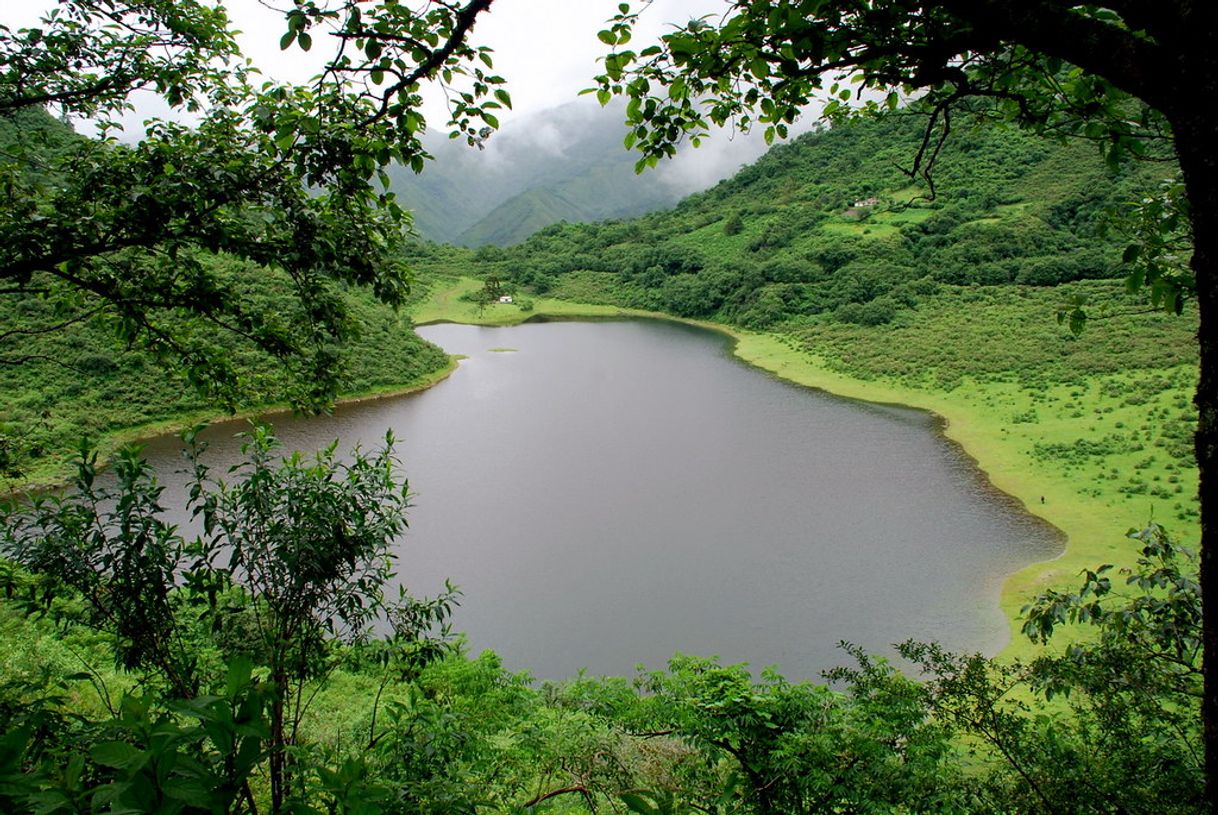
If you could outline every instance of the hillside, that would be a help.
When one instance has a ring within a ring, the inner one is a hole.
[[[64,461],[84,438],[109,450],[117,438],[157,423],[183,425],[189,417],[212,417],[224,409],[191,383],[185,371],[174,370],[125,335],[121,319],[86,296],[48,280],[26,292],[12,292],[0,297],[0,448],[0,491],[11,484],[4,479],[14,472],[41,479],[64,474]],[[345,375],[340,387],[346,395],[398,389],[427,382],[449,364],[446,354],[411,333],[408,318],[376,300],[369,291],[334,286],[333,295],[357,328],[347,342],[324,349],[342,359]],[[188,330],[201,352],[232,361],[244,385],[239,408],[247,410],[296,402],[308,375],[299,371],[300,361],[275,359],[232,332],[221,331],[200,319],[167,312],[163,317]],[[67,126],[40,111],[23,111],[12,117],[0,117],[0,152],[15,159],[25,178],[47,185],[55,181],[42,171],[53,152],[68,149],[79,137]],[[250,301],[278,303],[282,318],[302,326],[302,315],[285,274],[247,264],[221,253],[202,253],[192,258],[239,288]]]
[[[833,319],[842,323],[885,325],[941,285],[1053,285],[1078,280],[1120,276],[1121,236],[1103,232],[1108,212],[1135,198],[1168,171],[1162,163],[1144,163],[1111,175],[1088,143],[1053,144],[1005,127],[958,127],[934,170],[938,193],[932,201],[925,184],[915,184],[899,169],[910,164],[921,136],[921,118],[898,114],[878,121],[862,121],[811,134],[775,149],[743,171],[706,192],[688,197],[672,210],[621,223],[553,226],[505,253],[499,273],[524,287],[585,300],[591,298],[759,329]]]

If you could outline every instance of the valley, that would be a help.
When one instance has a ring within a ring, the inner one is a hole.
[[[629,815],[1208,815],[1218,789],[1218,729],[1214,458],[1218,395],[1213,243],[1215,115],[1200,100],[1218,83],[1211,51],[1218,15],[1205,4],[739,2],[611,4],[601,31],[586,30],[589,5],[544,0],[254,2],[33,0],[0,13],[0,808],[21,815]]]

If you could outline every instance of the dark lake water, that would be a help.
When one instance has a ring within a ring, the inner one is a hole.
[[[997,602],[1003,578],[1017,568],[1060,552],[1059,535],[992,488],[970,459],[939,435],[935,420],[922,412],[843,400],[778,380],[731,357],[727,340],[714,332],[658,321],[536,323],[504,329],[436,324],[418,332],[464,360],[450,379],[423,393],[342,407],[331,418],[275,420],[278,434],[290,449],[314,450],[338,438],[343,446],[375,447],[392,427],[416,498],[400,553],[401,579],[416,593],[434,594],[449,577],[465,592],[455,623],[474,651],[493,647],[511,669],[529,669],[536,677],[561,679],[585,667],[591,673],[631,674],[639,662],[658,669],[676,651],[779,668],[790,677],[818,678],[820,671],[847,660],[835,645],[843,638],[884,654],[904,638],[934,639],[956,649],[998,650],[1009,636]],[[239,422],[215,426],[207,459],[218,473],[235,459]],[[150,441],[146,452],[162,471],[181,467],[176,439]]]

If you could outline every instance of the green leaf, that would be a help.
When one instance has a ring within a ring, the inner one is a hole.
[[[630,793],[623,793],[619,797],[629,810],[640,815],[652,815],[659,811],[657,807],[641,795]]]
[[[284,34],[280,41],[280,49],[285,50],[291,46],[296,37],[296,33],[294,30],[290,30]]]
[[[99,743],[91,748],[90,753],[95,762],[103,766],[124,770],[132,770],[137,769],[145,764],[148,758],[146,753],[125,742],[113,741]]]
[[[175,800],[181,801],[195,808],[202,810],[212,809],[215,803],[213,794],[207,785],[197,779],[171,778],[164,783],[163,789],[166,796]]]
[[[226,696],[231,699],[236,697],[239,692],[249,683],[252,675],[253,665],[251,660],[243,655],[234,658],[229,665],[226,680]]]

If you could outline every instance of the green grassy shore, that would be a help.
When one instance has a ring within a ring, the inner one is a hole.
[[[258,420],[293,412],[292,407],[285,403],[271,403],[227,414],[218,414],[215,408],[185,411],[157,421],[114,430],[103,434],[91,443],[98,454],[99,461],[106,463],[121,447],[167,434],[180,432],[194,425],[204,422],[239,419]],[[413,378],[409,382],[389,385],[379,385],[345,393],[335,403],[341,405],[400,396],[428,389],[447,378],[457,369],[460,357],[450,357],[443,367]],[[56,457],[40,461],[35,467],[23,473],[19,481],[7,482],[0,477],[0,497],[9,491],[35,492],[65,483],[71,472],[66,458]]]
[[[1193,543],[1199,534],[1195,517],[1196,471],[1135,443],[1106,456],[1071,456],[1069,451],[1112,438],[1114,429],[1147,427],[1147,416],[1166,416],[1186,399],[1194,374],[1187,365],[1160,371],[1169,384],[1150,400],[1130,398],[1120,385],[1121,375],[1087,378],[1083,384],[1054,384],[1037,392],[1012,382],[966,381],[949,388],[912,386],[887,379],[864,380],[833,370],[827,358],[811,354],[791,338],[779,334],[750,332],[716,323],[681,320],[727,334],[734,339],[734,354],[744,361],[791,382],[859,400],[904,405],[932,412],[944,421],[944,435],[973,458],[995,487],[1020,501],[1028,511],[1062,531],[1067,544],[1061,557],[1028,566],[1006,579],[1001,602],[1013,633],[1001,656],[1031,657],[1034,645],[1018,633],[1020,609],[1040,590],[1074,586],[1081,571],[1107,562],[1122,567],[1132,564],[1135,554],[1123,534],[1153,519],[1167,524],[1180,540]],[[461,278],[440,280],[412,312],[416,324],[447,322],[508,326],[534,319],[597,319],[639,316],[676,319],[667,314],[539,297],[526,306],[496,303],[482,308],[461,297],[481,287],[481,280]]]
[[[1012,634],[1003,655],[1031,656],[1034,646],[1017,632],[1020,609],[1034,594],[1048,587],[1073,587],[1081,570],[1105,563],[1130,566],[1135,554],[1123,533],[1152,519],[1165,523],[1179,540],[1196,543],[1196,469],[1146,445],[1113,441],[1147,432],[1148,422],[1164,423],[1187,408],[1195,373],[1186,365],[1151,371],[1165,384],[1147,398],[1146,389],[1122,388],[1122,381],[1147,372],[1091,376],[1073,384],[1049,384],[1037,391],[1016,382],[967,380],[950,386],[912,385],[892,377],[859,378],[834,368],[832,347],[822,355],[811,354],[797,338],[777,333],[753,332],[712,322],[680,319],[731,336],[738,358],[793,383],[864,401],[905,405],[933,412],[943,420],[945,436],[975,460],[995,488],[1018,499],[1028,511],[1060,529],[1068,543],[1061,557],[1028,566],[1007,578],[1001,600]],[[465,297],[483,286],[481,279],[440,277],[409,310],[414,325],[447,322],[487,325],[511,325],[538,319],[678,318],[658,312],[544,297],[482,307]],[[215,411],[197,410],[104,434],[98,445],[103,458],[123,444],[171,432],[215,416]],[[455,371],[458,359],[450,358],[445,366],[401,384],[376,386],[346,394],[339,403],[391,397],[431,387]],[[21,487],[61,482],[66,474],[62,460],[31,474]],[[270,405],[243,412],[240,416],[269,416],[289,409],[282,405]],[[1092,448],[1103,448],[1104,455],[1074,455]]]

